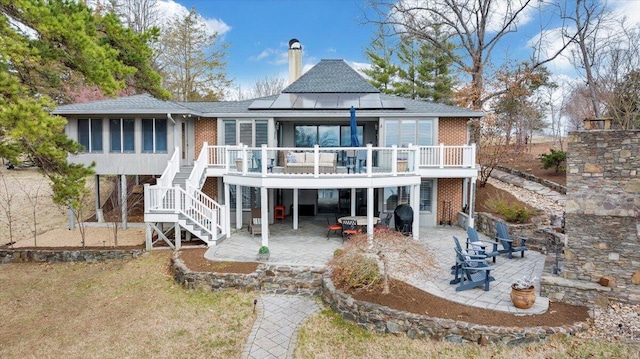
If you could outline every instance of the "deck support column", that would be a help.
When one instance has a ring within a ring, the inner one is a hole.
[[[145,235],[146,251],[150,251],[152,248],[152,229],[150,224],[149,223],[145,223]]]
[[[104,222],[104,218],[102,209],[100,203],[101,205],[100,184],[100,175],[95,174],[95,204],[96,218],[99,224]]]
[[[476,185],[477,177],[473,176],[471,179],[470,201],[469,206],[469,222],[468,226],[474,228],[475,228],[474,217],[475,205]]]
[[[177,222],[176,221],[174,230],[175,242],[175,248],[176,250],[180,250],[181,248],[181,228],[179,223]]]
[[[236,209],[235,207],[236,213],[236,229],[241,229],[243,220],[242,219],[243,212],[242,209],[242,186],[238,185],[236,185]]]
[[[292,215],[293,221],[293,229],[296,230],[298,229],[298,220],[299,210],[298,212],[299,203],[298,205],[299,199],[299,190],[295,188],[293,190],[293,211]]]
[[[121,228],[124,230],[128,229],[127,228],[127,204],[128,200],[127,185],[127,178],[125,174],[121,175],[121,192],[120,190],[121,198],[121,215],[122,223]]]
[[[351,214],[349,215],[353,216],[356,216],[356,188],[351,188],[351,209],[350,207]]]
[[[226,183],[224,183],[224,200],[225,205],[224,209],[225,213],[225,218],[226,238],[230,238],[231,234],[231,222],[230,215],[231,211],[230,206],[230,185]]]
[[[373,239],[374,229],[374,225],[373,221],[374,215],[374,188],[370,186],[367,190],[367,233],[369,240]]]
[[[261,226],[262,246],[268,246],[269,226],[268,217],[269,219],[268,191],[266,187],[260,187],[261,201]]]
[[[419,237],[420,220],[419,222],[420,214],[419,202],[420,196],[420,184],[416,184],[411,186],[410,206],[412,207],[414,214],[413,218],[412,231],[413,239],[418,241]]]

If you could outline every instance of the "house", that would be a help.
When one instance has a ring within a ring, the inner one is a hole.
[[[457,221],[458,213],[467,208],[469,224],[473,224],[474,193],[478,169],[475,163],[475,144],[469,144],[468,120],[481,117],[483,113],[457,107],[382,94],[342,60],[323,60],[301,76],[301,46],[295,38],[289,43],[290,85],[277,95],[244,101],[209,102],[184,102],[162,101],[147,95],[140,95],[58,107],[53,113],[67,118],[66,134],[84,145],[85,152],[69,157],[70,162],[88,164],[95,162],[96,175],[119,175],[126,182],[126,175],[152,175],[158,177],[155,185],[145,185],[144,193],[147,245],[151,247],[153,231],[166,242],[167,229],[176,231],[175,245],[180,246],[181,235],[185,232],[213,245],[250,222],[251,208],[260,208],[262,244],[267,245],[275,205],[289,218],[294,229],[298,229],[300,216],[332,215],[336,212],[366,216],[367,232],[372,236],[375,216],[390,213],[400,204],[409,204],[415,213],[411,231],[416,239],[421,228]],[[361,145],[352,148],[352,141]],[[350,120],[354,111],[355,123]]]

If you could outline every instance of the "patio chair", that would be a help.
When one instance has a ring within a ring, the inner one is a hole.
[[[455,244],[455,248],[461,252],[467,251],[467,256],[471,259],[486,259],[487,257],[483,249],[465,248],[461,247],[460,240],[456,236],[452,236]],[[460,273],[462,264],[457,261],[451,268],[451,273],[455,275],[456,278],[458,278],[458,274]],[[453,284],[454,282],[453,280],[449,283]]]
[[[252,235],[253,238],[255,234],[257,234],[261,235],[262,233],[262,229],[261,218],[259,217],[255,217],[257,218],[252,218],[252,222],[250,227],[250,231]]]
[[[337,231],[342,231],[342,224],[337,221],[337,214],[335,222],[331,222],[329,218],[328,217],[326,218],[328,227],[327,240],[329,240],[330,236],[330,235],[332,231],[336,234],[339,232]]]
[[[251,217],[249,221],[249,225],[248,228],[249,232],[253,235],[254,223],[254,219],[257,218],[261,218],[261,208],[251,208]]]
[[[527,248],[526,247],[526,242],[527,238],[523,237],[515,237],[520,242],[514,245],[514,240],[510,238],[507,226],[502,222],[497,222],[496,227],[496,242],[500,243],[503,249],[496,250],[500,253],[506,253],[510,259],[513,258],[513,252],[521,252],[521,257],[524,257],[524,252]]]
[[[450,281],[450,284],[458,284],[455,291],[461,291],[478,287],[483,287],[484,291],[488,291],[490,287],[489,282],[496,280],[490,274],[490,272],[493,268],[488,265],[485,258],[479,258],[482,256],[469,254],[464,248],[455,247],[454,249],[456,253],[456,264],[455,268],[454,279]]]
[[[356,220],[350,219],[343,219],[341,225],[342,223],[342,229],[343,243],[346,237],[347,238],[352,235],[357,234],[362,232],[362,230],[358,225]]]
[[[492,262],[495,263],[496,261],[496,256],[500,254],[497,248],[497,243],[489,243],[481,241],[477,232],[473,227],[467,227],[467,241],[465,247],[468,251],[470,246],[476,253],[480,254],[485,255],[486,258],[492,258]],[[488,246],[492,246],[491,250],[487,250]]]
[[[374,225],[374,233],[387,232],[390,228],[390,221],[393,215],[392,213],[387,213],[386,217]]]

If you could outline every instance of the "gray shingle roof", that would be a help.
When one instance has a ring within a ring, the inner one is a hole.
[[[316,65],[282,91],[284,93],[378,93],[379,91],[374,87],[343,60],[332,60],[323,59]]]
[[[82,103],[59,106],[52,113],[58,115],[82,114],[80,115],[99,114],[148,114],[171,113],[188,113],[193,112],[175,101],[165,101],[157,99],[148,94],[142,94],[125,97]]]

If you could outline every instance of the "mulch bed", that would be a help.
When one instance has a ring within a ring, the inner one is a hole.
[[[586,321],[589,317],[586,306],[575,306],[558,302],[551,302],[547,312],[539,315],[518,316],[507,313],[471,307],[456,303],[430,294],[410,285],[400,281],[392,280],[389,294],[384,294],[380,292],[356,291],[346,291],[355,299],[369,302],[412,313],[426,315],[433,317],[463,321],[477,324],[513,327],[547,326],[554,327]],[[202,271],[249,274],[255,271],[259,263],[253,262],[222,262],[210,261],[204,258],[205,248],[181,250],[180,257],[188,268],[194,271]]]

